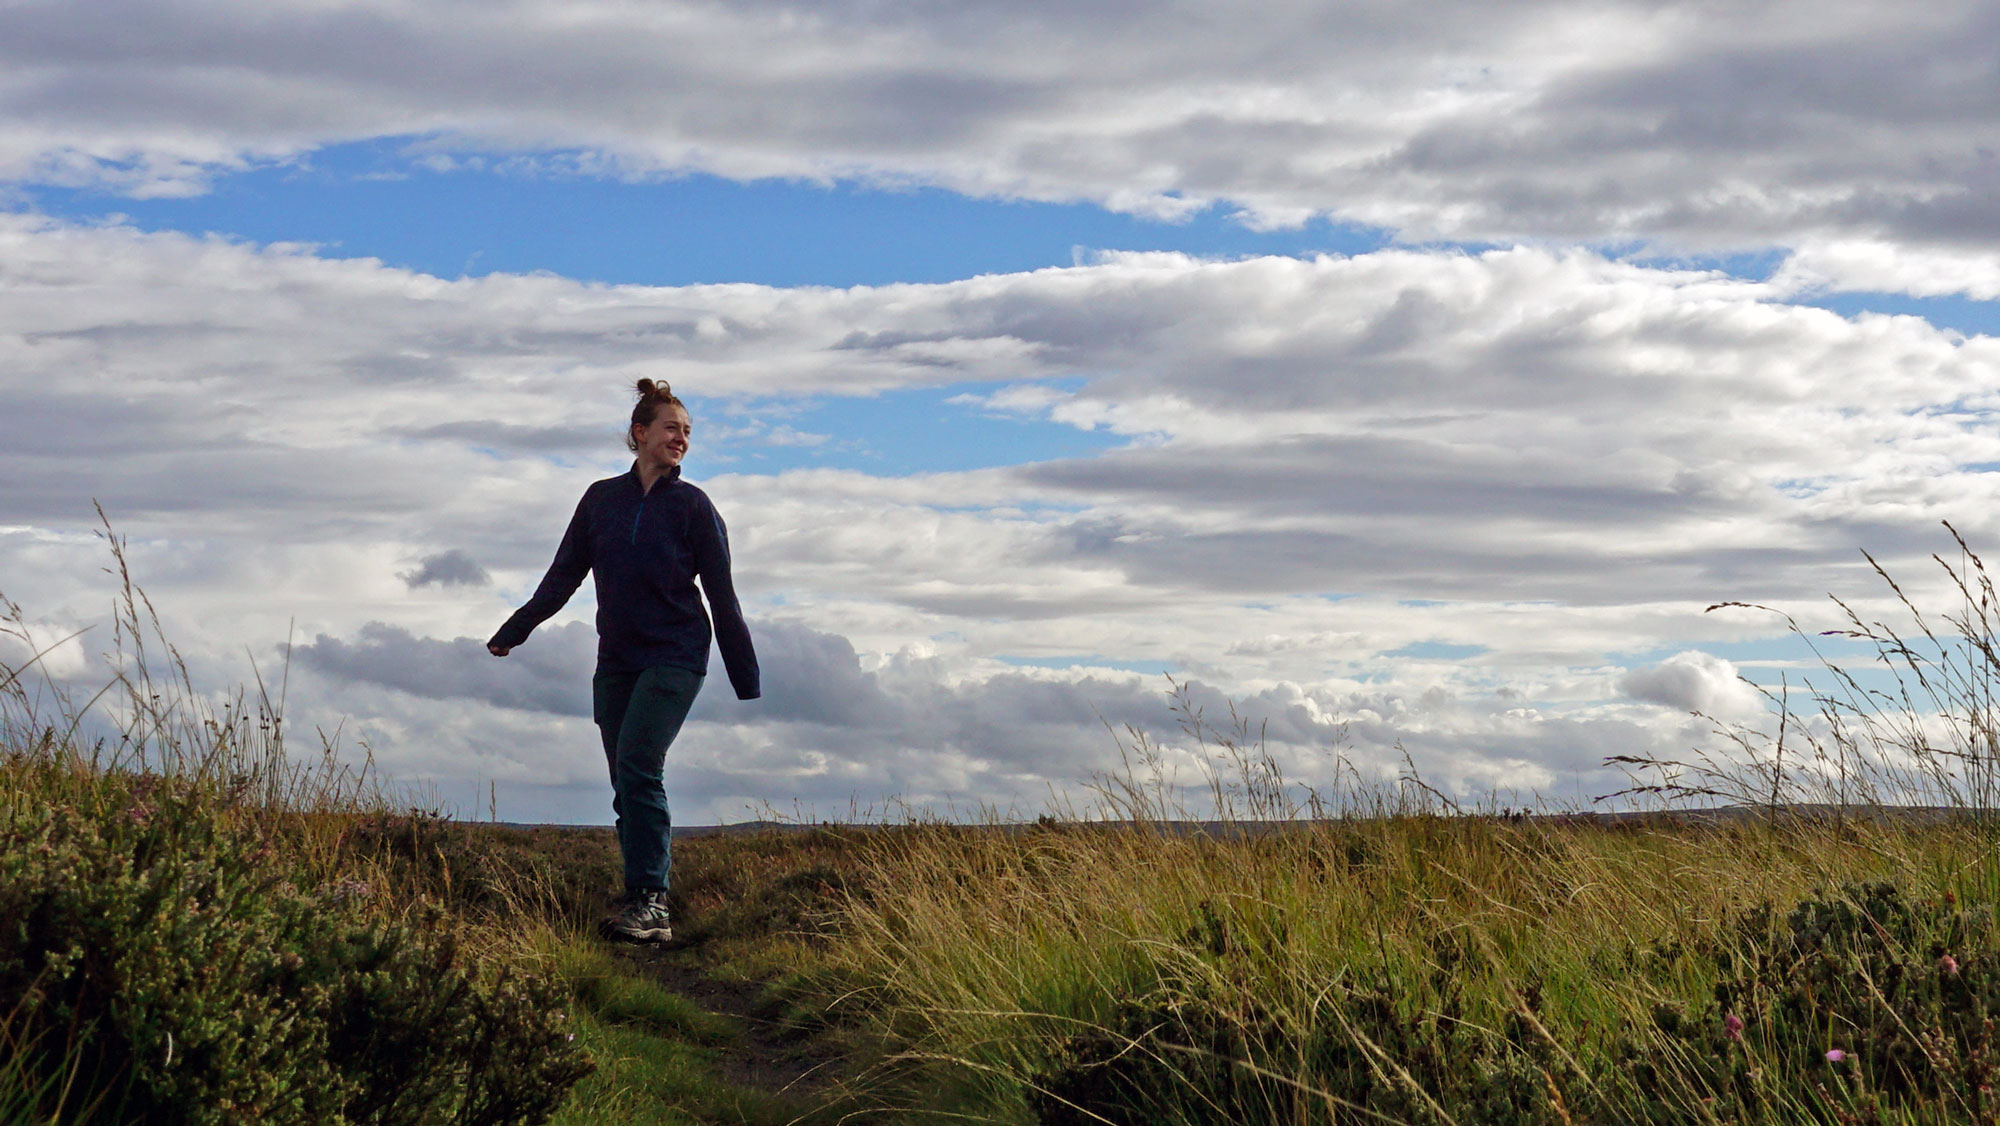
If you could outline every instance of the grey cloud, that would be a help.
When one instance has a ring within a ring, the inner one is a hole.
[[[111,450],[149,455],[196,450],[224,441],[254,441],[254,434],[248,433],[252,412],[221,402],[197,417],[178,411],[178,397],[139,392],[80,394],[49,386],[33,386],[19,379],[6,384],[7,410],[0,414],[0,449],[21,457],[56,458],[70,455],[87,442]]]
[[[1105,727],[1156,723],[1162,712],[1159,689],[1118,679],[1086,675],[1066,682],[1018,674],[1003,674],[955,687],[920,681],[903,689],[915,700],[917,747],[930,738],[975,754],[986,748],[1007,748],[1001,763],[1013,771],[1065,782],[1085,779],[1093,768],[1109,768],[1114,747]]]
[[[399,432],[414,438],[462,443],[468,446],[493,448],[523,453],[572,453],[613,448],[618,441],[619,428],[616,422],[609,426],[537,426],[499,421],[465,420],[405,429]]]
[[[589,683],[595,664],[595,628],[583,622],[541,627],[503,660],[491,657],[482,639],[463,637],[448,640],[418,636],[401,627],[371,621],[351,639],[322,635],[294,652],[304,667],[336,678],[373,684],[431,699],[468,699],[504,707],[588,717],[591,709]],[[760,621],[752,624],[763,676],[764,699],[747,706],[734,700],[720,675],[697,700],[694,718],[754,723],[792,722],[873,728],[894,726],[906,704],[887,699],[873,675],[863,672],[848,640],[785,621]]]
[[[1174,533],[1171,527],[1149,529],[1145,536],[1055,558],[1099,559],[1117,565],[1134,581],[1244,596],[1296,591],[1336,592],[1360,588],[1404,598],[1558,601],[1571,606],[1619,605],[1643,590],[1649,599],[1699,601],[1769,592],[1807,598],[1856,565],[1852,541],[1828,537],[1818,544],[1758,549],[1667,549],[1628,559],[1581,549],[1564,553],[1551,544],[1509,541],[1504,533],[1488,526],[1450,527],[1433,525],[1395,534],[1348,535],[1305,531],[1243,530],[1224,533]]]
[[[1152,781],[1143,762],[1120,760],[1119,741],[1133,745],[1128,723],[1165,751],[1161,783],[1189,812],[1200,816],[1210,808],[1204,762],[1225,785],[1243,781],[1214,738],[1229,731],[1227,696],[1204,684],[1188,686],[1209,724],[1210,754],[1204,759],[1178,726],[1159,687],[1098,680],[1063,686],[1004,673],[989,693],[975,683],[929,687],[951,700],[936,722],[853,729],[797,724],[691,723],[676,742],[668,785],[678,823],[715,823],[774,813],[836,818],[981,812],[1032,818],[1059,801],[1066,812],[1104,813],[1093,784]],[[1251,745],[1261,736],[1302,800],[1308,786],[1336,801],[1359,781],[1375,793],[1394,793],[1411,764],[1425,782],[1472,804],[1489,799],[1524,805],[1539,791],[1541,808],[1576,807],[1621,787],[1626,779],[1602,767],[1608,754],[1679,752],[1694,731],[1684,725],[1656,729],[1621,720],[1542,718],[1521,722],[1452,699],[1406,700],[1387,693],[1347,696],[1316,694],[1317,712],[1294,692],[1270,691],[1235,700]],[[381,729],[357,728],[379,748],[377,761],[408,777],[432,778],[444,794],[483,817],[486,779],[497,779],[502,816],[604,822],[610,815],[595,733],[581,716],[523,727],[481,701],[412,698],[364,686],[379,695],[334,694],[403,728],[391,758]],[[538,792],[551,785],[576,789],[560,801]]]
[[[1391,689],[1347,693],[1283,686],[1234,696],[1210,682],[1186,681],[1183,696],[1206,724],[1210,747],[1205,758],[1177,722],[1160,681],[1091,674],[1068,679],[1009,672],[968,677],[962,667],[934,659],[896,657],[867,673],[843,638],[791,622],[766,621],[753,626],[770,657],[766,699],[746,704],[706,692],[674,752],[671,786],[678,820],[695,823],[740,819],[749,806],[847,816],[850,799],[876,817],[904,810],[1034,816],[1055,800],[1074,812],[1096,811],[1093,784],[1148,781],[1143,760],[1120,759],[1137,729],[1165,752],[1163,781],[1193,815],[1206,810],[1209,769],[1225,784],[1242,781],[1215,742],[1240,714],[1244,739],[1263,742],[1295,785],[1337,794],[1358,778],[1391,789],[1409,761],[1429,784],[1476,802],[1491,792],[1516,802],[1537,791],[1558,805],[1618,787],[1601,763],[1612,752],[1680,750],[1687,733],[1614,719],[1513,718],[1510,701],[1463,699],[1439,690],[1412,697]],[[596,735],[587,722],[591,629],[581,622],[544,630],[505,661],[489,657],[475,638],[429,638],[375,622],[346,638],[321,637],[296,649],[290,717],[296,729],[330,731],[348,724],[348,738],[365,740],[387,777],[422,784],[481,815],[487,780],[497,780],[508,817],[569,819],[604,819]],[[534,796],[550,786],[576,788],[569,797]]]
[[[1767,304],[1757,286],[1541,251],[1203,263],[1170,257],[1112,259],[1093,267],[873,290],[607,289],[538,276],[443,284],[306,256],[119,230],[78,230],[20,217],[0,225],[0,274],[17,298],[0,317],[0,354],[18,411],[0,418],[0,503],[18,518],[71,527],[101,498],[128,531],[301,541],[460,545],[518,597],[544,564],[583,484],[627,464],[616,438],[632,336],[686,320],[752,326],[695,354],[667,354],[694,381],[753,395],[978,379],[1083,378],[1057,406],[1181,432],[1162,443],[943,482],[866,480],[821,497],[822,480],[788,479],[781,492],[747,487],[730,521],[752,545],[742,564],[772,589],[815,583],[948,615],[1062,620],[1107,597],[1035,575],[1071,563],[1115,569],[1129,580],[1119,605],[1156,605],[1191,591],[1249,593],[1377,587],[1415,597],[1530,596],[1598,603],[1634,597],[1776,597],[1764,584],[1814,591],[1855,546],[1909,542],[1984,479],[1914,489],[1961,464],[2000,460],[1994,438],[1935,407],[1990,395],[1991,340],[1955,341],[1916,322],[1861,326],[1820,311]],[[462,351],[524,376],[471,384],[457,361],[390,391],[351,371],[354,356]],[[966,549],[936,539],[943,494],[951,504],[1053,504],[1082,510],[1072,517],[947,520]],[[1003,359],[946,365],[897,357],[910,342],[1008,342]],[[185,345],[79,338],[93,325],[188,326]],[[881,533],[829,536],[826,513],[838,509]],[[1769,528],[1755,543],[1719,529]],[[100,296],[92,305],[68,299],[83,284]],[[111,395],[142,409],[106,413]]]
[[[491,576],[471,555],[461,549],[451,549],[423,557],[416,568],[397,575],[412,589],[434,584],[445,586],[483,586],[491,584]]]
[[[1556,599],[1576,604],[1619,600],[1627,591],[1648,590],[1653,597],[1696,599],[1820,576],[1829,565],[1849,560],[1856,542],[1884,542],[1885,530],[1862,541],[1854,524],[1802,529],[1785,545],[1734,548],[1705,542],[1662,543],[1640,556],[1621,550],[1621,536],[1773,516],[1776,498],[1764,492],[1730,496],[1696,481],[1618,483],[1612,466],[1588,480],[1581,465],[1537,464],[1531,454],[1433,445],[1386,436],[1347,439],[1289,439],[1246,449],[1142,449],[1020,467],[1010,472],[1036,487],[1085,499],[1121,497],[1120,511],[1064,522],[1043,541],[1042,564],[1088,561],[1116,565],[1136,582],[1185,584],[1238,593],[1367,589],[1406,597]],[[1216,529],[1217,514],[1232,527]]]
[[[764,620],[753,624],[753,638],[762,675],[763,699],[739,713],[733,701],[725,706],[726,682],[717,678],[718,687],[697,699],[695,717],[742,722],[794,721],[848,727],[893,727],[904,704],[885,695],[876,677],[862,670],[853,646],[846,638],[793,622]]]
[[[1159,448],[1119,451],[1097,457],[1031,464],[1015,471],[1029,483],[1051,489],[1116,492],[1153,501],[1272,514],[1373,515],[1389,512],[1420,518],[1477,514],[1480,519],[1528,519],[1588,523],[1608,529],[1624,523],[1717,515],[1729,507],[1721,498],[1678,489],[1575,479],[1569,465],[1499,446],[1481,448],[1384,436],[1286,438],[1247,449],[1209,449],[1192,456],[1187,449]]]
[[[926,662],[894,664],[882,673],[864,672],[849,641],[839,636],[782,620],[751,623],[763,672],[763,697],[748,703],[734,700],[718,669],[690,714],[692,723],[790,729],[784,743],[864,765],[885,748],[907,748],[993,759],[994,767],[1066,778],[1082,761],[1098,761],[1111,750],[1102,726],[1148,723],[1160,714],[1159,691],[1124,680],[1085,676],[1072,682],[1007,673],[964,684],[949,683]],[[503,660],[491,657],[477,638],[435,639],[377,622],[363,626],[353,638],[322,636],[293,650],[299,665],[336,683],[352,681],[425,698],[588,718],[595,634],[585,623],[542,629]]]
[[[304,668],[335,679],[371,684],[430,699],[464,699],[499,707],[588,717],[592,709],[588,674],[595,661],[595,629],[586,623],[541,627],[529,641],[498,660],[486,651],[484,640],[464,637],[449,640],[416,636],[404,628],[370,621],[351,640],[322,634],[311,643],[294,647],[293,656]]]
[[[1639,363],[1634,346],[1668,357],[1826,348],[1828,329],[1817,310],[1783,310],[1764,304],[1755,288],[1695,276],[1643,275],[1587,256],[1511,250],[1470,258],[1385,252],[1346,260],[1261,259],[1200,265],[1181,260],[1112,262],[1100,271],[1057,279],[1028,275],[961,289],[950,311],[957,333],[1019,342],[1054,370],[1090,373],[1089,398],[1119,399],[1171,388],[1203,410],[1230,414],[1420,406],[1425,415],[1457,411],[1492,446],[1532,449],[1550,422],[1642,406],[1713,412],[1716,392],[1726,389],[1736,404],[1784,406],[1806,389],[1773,376],[1740,378],[1693,363]],[[1554,411],[1548,419],[1489,415],[1496,411]]]
[[[973,6],[762,6],[631,8],[579,2],[559,16],[521,8],[480,18],[441,4],[410,2],[375,9],[252,14],[235,6],[104,5],[15,4],[0,17],[0,51],[18,73],[0,104],[0,165],[16,177],[74,178],[95,161],[103,178],[145,190],[184,190],[203,173],[361,137],[429,132],[432,148],[591,149],[612,174],[715,173],[934,184],[979,194],[1093,200],[1143,210],[1174,197],[1332,214],[1429,238],[1584,237],[1766,244],[1826,230],[1992,239],[1995,77],[1989,65],[2000,30],[1988,4],[1932,4],[1919,18],[1857,2],[1761,6],[1753,16],[1691,4],[1364,6],[1264,10],[1251,21],[1223,2],[1179,7],[1171,20],[1118,2],[980,12]]]
[[[233,444],[208,439],[198,448],[153,453],[127,449],[77,465],[75,460],[0,455],[11,470],[0,483],[0,505],[13,515],[63,528],[89,522],[92,500],[102,503],[127,530],[159,524],[188,529],[190,520],[199,518],[203,533],[253,536],[282,526],[286,540],[318,536],[338,540],[360,528],[425,510],[428,491],[418,480],[385,472],[383,462],[353,450],[327,451],[309,459],[293,449],[249,441]],[[301,523],[298,515],[324,499],[331,480],[354,506],[319,510],[317,519]]]
[[[910,745],[1013,747],[1038,762],[1051,756],[1050,733],[1094,725],[1101,697],[1117,698],[1112,714],[1121,723],[1136,718],[1129,687],[1122,681],[1083,680],[1073,684],[1004,673],[965,691],[944,685],[922,664],[893,670],[891,685],[864,669],[848,639],[790,621],[770,620],[751,623],[763,677],[763,698],[747,703],[736,701],[719,673],[696,700],[692,721],[751,725],[807,724],[855,754],[885,737]],[[351,640],[323,635],[293,651],[302,666],[335,679],[366,683],[436,700],[465,699],[498,706],[576,716],[589,716],[589,679],[594,663],[594,629],[583,622],[541,629],[505,659],[492,658],[482,640],[422,638],[400,627],[374,622],[363,626]]]
[[[1598,802],[1631,784],[1629,777],[1604,767],[1605,760],[1612,755],[1648,754],[1667,759],[1684,752],[1689,740],[1708,734],[1685,729],[1669,733],[1621,720],[1552,718],[1537,722],[1525,731],[1467,730],[1449,733],[1421,732],[1402,735],[1396,740],[1410,755],[1419,776],[1470,805],[1486,800],[1515,805],[1526,798],[1543,811],[1572,811],[1595,808],[1619,808],[1619,802]],[[1546,782],[1510,780],[1539,774]]]
[[[1683,751],[1688,741],[1706,734],[1706,729],[1688,721],[1664,727],[1644,725],[1625,717],[1600,714],[1572,716],[1517,712],[1511,693],[1465,700],[1437,688],[1412,697],[1393,690],[1351,692],[1268,690],[1232,700],[1215,689],[1196,684],[1190,693],[1212,731],[1228,731],[1230,710],[1246,719],[1245,732],[1281,749],[1281,761],[1294,780],[1333,795],[1356,777],[1379,794],[1396,792],[1399,779],[1410,774],[1470,805],[1490,800],[1551,810],[1589,808],[1597,797],[1622,789],[1628,779],[1605,764],[1611,755],[1648,753],[1665,757]]]

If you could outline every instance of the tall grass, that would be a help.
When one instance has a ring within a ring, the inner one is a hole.
[[[1764,1118],[1706,1117],[1700,1100],[1718,1097],[1721,1081],[1694,1068],[1679,1081],[1690,1101],[1649,1118],[1635,1109],[1651,1080],[1629,1066],[1707,1050],[1685,1033],[1724,1033],[1727,1013],[1715,990],[1733,980],[1725,952],[1774,942],[1787,907],[1869,883],[1895,883],[1910,901],[1991,905],[1993,838],[1977,824],[1825,826],[1667,822],[1620,830],[1591,823],[1419,815],[1327,821],[1260,834],[1184,833],[1156,824],[978,832],[935,826],[884,841],[871,858],[876,896],[844,907],[840,940],[828,954],[845,982],[867,981],[891,1049],[864,1080],[914,1114],[947,1086],[974,1116],[999,1121],[1359,1121],[1362,1105],[1410,1121],[1559,1121],[1559,1103],[1604,1108],[1592,1120],[1783,1121],[1829,1072],[1771,1079]],[[1990,948],[1953,947],[1963,974],[1992,973]],[[1866,1050],[1832,1026],[1818,1049]],[[1765,903],[1783,905],[1761,934],[1745,929]],[[1921,944],[1895,953],[1901,965],[1927,957]],[[1944,935],[1955,907],[1924,923]],[[1669,1031],[1657,1022],[1660,1011],[1686,1020]]]

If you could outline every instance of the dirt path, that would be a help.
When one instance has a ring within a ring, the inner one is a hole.
[[[802,1105],[810,1105],[831,1081],[835,1057],[813,1054],[808,1043],[785,1035],[781,1028],[756,1012],[760,986],[716,978],[707,972],[700,950],[634,946],[621,948],[621,956],[631,961],[642,973],[709,1012],[728,1018],[742,1029],[742,1035],[733,1042],[717,1046],[722,1076],[735,1086],[774,1093]]]

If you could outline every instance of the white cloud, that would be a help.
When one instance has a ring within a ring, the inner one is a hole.
[[[1050,6],[622,3],[510,4],[475,12],[433,1],[283,9],[235,2],[73,4],[39,0],[0,11],[0,177],[108,184],[142,195],[199,190],[204,177],[257,161],[302,159],[323,144],[387,136],[422,138],[432,160],[634,177],[700,170],[731,176],[939,185],[971,194],[1083,200],[1171,221],[1217,199],[1261,227],[1321,214],[1392,228],[1413,239],[1640,238],[1692,246],[1784,244],[1814,235],[1992,244],[1997,23],[1989,6],[1964,0],[1912,10],[1856,1],[1778,0],[1749,9],[1687,3],[1361,4],[1242,7],[1217,1],[1158,11],[1092,2]]]
[[[1773,286],[1807,293],[1826,291],[1879,291],[1929,297],[1958,294],[1985,301],[2000,300],[2000,261],[1990,249],[1972,241],[1935,245],[1855,238],[1805,240],[1794,250],[1772,278]]]
[[[1766,701],[1754,687],[1744,681],[1731,661],[1697,650],[1681,652],[1656,665],[1628,671],[1618,682],[1619,689],[1633,698],[1689,712],[1697,712],[1724,722],[1745,722],[1767,714]]]
[[[0,682],[13,682],[18,676],[23,684],[33,684],[45,679],[61,682],[78,680],[89,672],[93,666],[83,640],[89,635],[88,625],[22,620],[0,622]]]

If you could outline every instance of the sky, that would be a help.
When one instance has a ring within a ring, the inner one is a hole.
[[[34,673],[84,694],[113,676],[112,581],[99,504],[192,676],[217,697],[280,669],[295,751],[316,731],[385,784],[472,817],[606,823],[609,791],[589,709],[594,640],[589,587],[505,661],[483,643],[535,586],[584,487],[630,466],[620,439],[637,377],[671,380],[696,423],[686,471],[724,514],[766,691],[743,703],[714,677],[668,760],[677,823],[885,815],[1016,816],[1088,808],[1143,732],[1178,781],[1199,780],[1200,753],[1171,708],[1176,686],[1217,727],[1235,710],[1301,785],[1418,775],[1464,802],[1577,809],[1630,783],[1607,759],[1716,749],[1718,726],[1769,722],[1760,692],[1815,673],[1780,614],[1707,607],[1739,600],[1790,612],[1808,634],[1892,608],[1870,555],[1920,600],[1944,597],[1933,555],[2000,543],[2000,10],[1989,4],[1528,2],[1519,4],[737,3],[13,2],[0,5],[0,593],[22,610],[0,662],[49,648]]]

